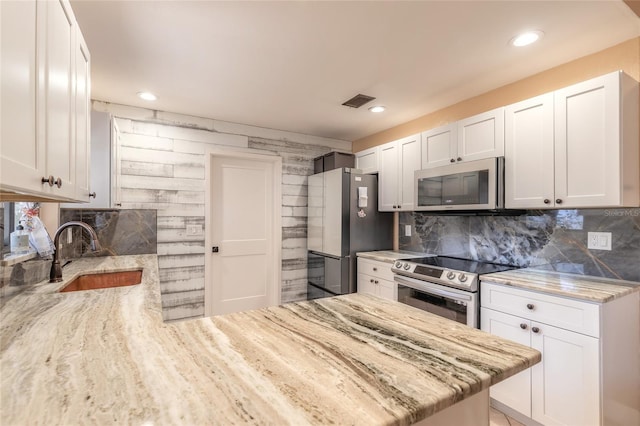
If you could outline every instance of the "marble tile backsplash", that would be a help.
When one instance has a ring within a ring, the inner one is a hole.
[[[92,252],[90,248],[90,241],[87,233],[78,227],[71,227],[73,235],[71,244],[64,244],[66,236],[62,234],[61,257],[66,259],[82,257],[152,254],[157,254],[157,211],[150,209],[132,209],[128,210],[106,209],[60,209],[60,223],[71,221],[82,221],[93,227],[97,234],[102,250],[98,252]]]
[[[559,271],[630,280],[640,282],[640,208],[621,208],[617,209],[593,209],[530,211],[520,216],[448,216],[417,212],[400,213],[399,220],[400,229],[399,248],[443,255],[448,255],[525,267],[541,265]],[[596,250],[587,248],[587,232],[612,232],[612,251]],[[413,233],[410,237],[403,236],[406,225],[411,225]]]

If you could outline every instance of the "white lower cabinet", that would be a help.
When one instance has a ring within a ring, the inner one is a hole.
[[[598,401],[599,389],[598,366],[598,339],[545,324],[535,322],[489,309],[481,308],[481,329],[535,349],[543,354],[542,362],[490,388],[490,393],[492,398],[545,425],[598,425],[600,412]]]
[[[391,271],[391,264],[383,262],[368,259],[358,258],[357,263],[357,289],[358,293],[371,294],[380,297],[392,300],[397,300],[397,287],[393,279],[393,274]]]
[[[543,425],[615,425],[640,424],[640,368],[637,355],[640,347],[638,332],[638,293],[605,304],[591,303],[484,282],[481,285],[481,330],[533,348],[541,352],[542,362],[490,388],[490,394],[492,399]]]

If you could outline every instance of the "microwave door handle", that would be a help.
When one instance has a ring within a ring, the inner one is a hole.
[[[397,283],[404,285],[413,289],[424,293],[428,293],[440,296],[447,297],[454,300],[464,301],[468,301],[472,300],[472,296],[460,294],[436,288],[431,287],[425,288],[424,287],[415,285],[412,281],[396,276],[394,279]]]

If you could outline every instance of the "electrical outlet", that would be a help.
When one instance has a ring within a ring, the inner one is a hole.
[[[190,236],[199,236],[203,234],[202,227],[202,225],[187,225],[186,228],[186,234]]]
[[[410,237],[411,235],[411,225],[405,225],[405,236]]]
[[[603,250],[612,250],[612,232],[588,232],[588,249]]]

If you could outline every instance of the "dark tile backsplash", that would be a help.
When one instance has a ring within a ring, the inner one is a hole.
[[[63,244],[61,248],[61,258],[76,258],[82,256],[104,256],[150,254],[157,254],[157,211],[149,209],[129,209],[125,210],[105,209],[60,209],[60,224],[70,221],[82,221],[93,227],[97,234],[102,250],[95,253],[91,251],[88,235],[78,227],[71,227],[73,233],[72,244]],[[62,234],[62,243],[66,235]]]
[[[399,248],[436,254],[456,256],[478,260],[515,265],[523,267],[544,265],[553,270],[636,281],[640,281],[640,208],[622,209],[593,209],[530,211],[520,216],[441,216],[420,212],[399,213]],[[612,251],[587,249],[587,232],[612,232]],[[412,237],[404,237],[405,225],[412,225]]]

